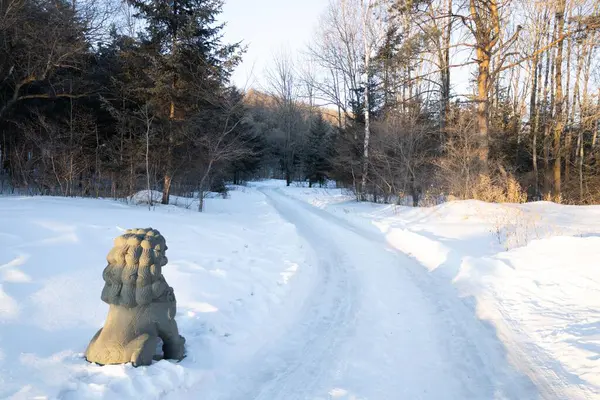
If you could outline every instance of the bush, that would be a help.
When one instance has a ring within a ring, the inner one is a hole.
[[[489,202],[498,203],[525,203],[527,200],[527,193],[522,188],[518,181],[511,175],[501,170],[501,173],[493,177],[488,174],[480,174],[478,178],[471,189],[471,195],[473,199]]]
[[[213,181],[210,187],[210,191],[213,192],[218,193],[221,195],[226,195],[226,194],[228,190],[224,179],[220,178],[213,180]]]

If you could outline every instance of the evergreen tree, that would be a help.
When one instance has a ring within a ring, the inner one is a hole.
[[[314,120],[307,139],[306,148],[304,154],[304,166],[306,179],[308,179],[311,187],[315,183],[323,184],[327,178],[331,168],[332,139],[330,126],[324,119],[321,113],[318,113]]]
[[[178,152],[183,144],[184,123],[190,116],[202,111],[205,107],[214,108],[219,103],[222,90],[228,85],[231,72],[239,61],[241,50],[239,44],[228,45],[221,43],[222,31],[225,25],[216,23],[216,18],[222,11],[223,0],[174,0],[167,2],[163,0],[132,0],[131,2],[139,11],[137,15],[146,21],[147,27],[144,37],[148,50],[152,55],[149,74],[153,80],[152,95],[156,108],[163,110],[163,118],[168,118],[169,126],[164,145],[166,152],[162,203],[167,204],[169,200],[170,188],[174,172],[178,165]]]

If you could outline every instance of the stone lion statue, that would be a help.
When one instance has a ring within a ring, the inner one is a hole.
[[[114,244],[107,257],[108,264],[102,273],[105,284],[100,298],[110,306],[104,327],[99,330],[92,339],[85,353],[86,361],[103,365],[110,364],[119,364],[131,362],[135,366],[150,365],[155,357],[159,339],[162,340],[164,358],[180,360],[184,357],[184,346],[185,340],[179,333],[175,319],[176,311],[176,300],[173,290],[167,283],[161,272],[161,268],[167,264],[166,252],[167,248],[164,237],[157,230],[149,229],[131,229],[115,239]]]

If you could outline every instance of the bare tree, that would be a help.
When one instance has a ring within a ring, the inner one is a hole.
[[[194,143],[200,150],[201,171],[198,183],[199,192],[198,196],[199,202],[198,211],[203,212],[205,205],[205,199],[210,189],[210,185],[216,168],[224,163],[232,162],[253,154],[251,148],[246,145],[247,138],[239,128],[246,117],[243,111],[242,97],[231,96],[224,99],[221,105],[221,121],[216,125],[207,129],[202,128],[207,125],[203,123],[202,118],[198,121],[192,121],[191,129],[194,139]]]
[[[319,68],[315,73],[315,78],[311,82],[315,89],[315,94],[326,105],[332,105],[336,107],[338,115],[338,127],[344,127],[346,122],[356,117],[351,113],[350,104],[360,104],[360,93],[357,89],[361,86],[362,66],[364,59],[364,45],[362,37],[361,3],[357,0],[331,0],[322,18],[313,42],[308,49],[308,56]]]
[[[502,24],[500,10],[503,5],[496,0],[469,0],[469,14],[468,18],[463,17],[462,20],[474,38],[474,42],[472,46],[476,52],[477,74],[476,96],[477,106],[477,122],[480,145],[479,158],[486,169],[489,153],[489,109],[490,99],[489,95],[493,84],[494,73],[492,69],[492,59],[500,50],[509,47],[516,39],[518,31],[502,46],[498,46],[501,42],[503,33],[501,29]],[[504,58],[500,54],[500,65]]]
[[[141,121],[145,128],[145,162],[146,182],[147,196],[148,208],[150,211],[153,204],[153,192],[151,187],[150,174],[150,139],[153,127],[153,123],[155,116],[151,113],[150,106],[147,102],[141,109],[138,113],[138,119]]]
[[[364,66],[362,87],[363,91],[364,123],[364,132],[363,161],[361,182],[359,199],[365,200],[365,194],[368,180],[369,160],[369,151],[371,131],[370,127],[371,119],[371,59],[380,46],[386,32],[383,11],[374,0],[361,0],[361,15],[363,44]]]
[[[564,97],[562,87],[563,57],[563,48],[564,40],[559,40],[557,44],[557,50],[555,60],[555,77],[554,81],[556,86],[555,91],[555,95],[556,101],[555,106],[554,117],[555,123],[553,141],[553,155],[554,159],[553,174],[553,195],[556,200],[560,199],[561,193],[561,139],[563,134],[564,124],[564,118],[563,107]],[[557,8],[555,12],[555,24],[558,38],[562,37],[564,28],[566,4],[566,0],[558,0],[557,4]]]
[[[277,109],[278,119],[277,128],[283,134],[282,153],[282,166],[287,186],[291,184],[293,177],[294,168],[306,129],[303,125],[301,107],[299,102],[300,92],[299,80],[289,53],[281,51],[273,57],[273,66],[266,71],[267,86],[267,90],[270,95],[275,101]]]

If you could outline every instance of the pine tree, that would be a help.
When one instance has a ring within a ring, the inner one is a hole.
[[[331,168],[331,163],[332,139],[330,126],[324,119],[321,113],[318,113],[314,120],[307,139],[306,148],[304,154],[304,166],[306,179],[308,179],[311,187],[315,183],[323,184],[327,178]]]
[[[169,200],[170,188],[176,166],[175,160],[182,123],[193,114],[197,114],[206,105],[213,107],[220,101],[222,89],[228,85],[232,69],[238,64],[241,54],[240,44],[221,44],[223,25],[215,22],[222,10],[223,0],[130,0],[139,11],[137,15],[146,21],[147,27],[144,37],[148,50],[153,56],[153,61],[149,67],[154,83],[152,93],[156,108],[164,110],[164,117],[168,119],[169,127],[165,145],[166,153],[162,204],[167,204]]]

